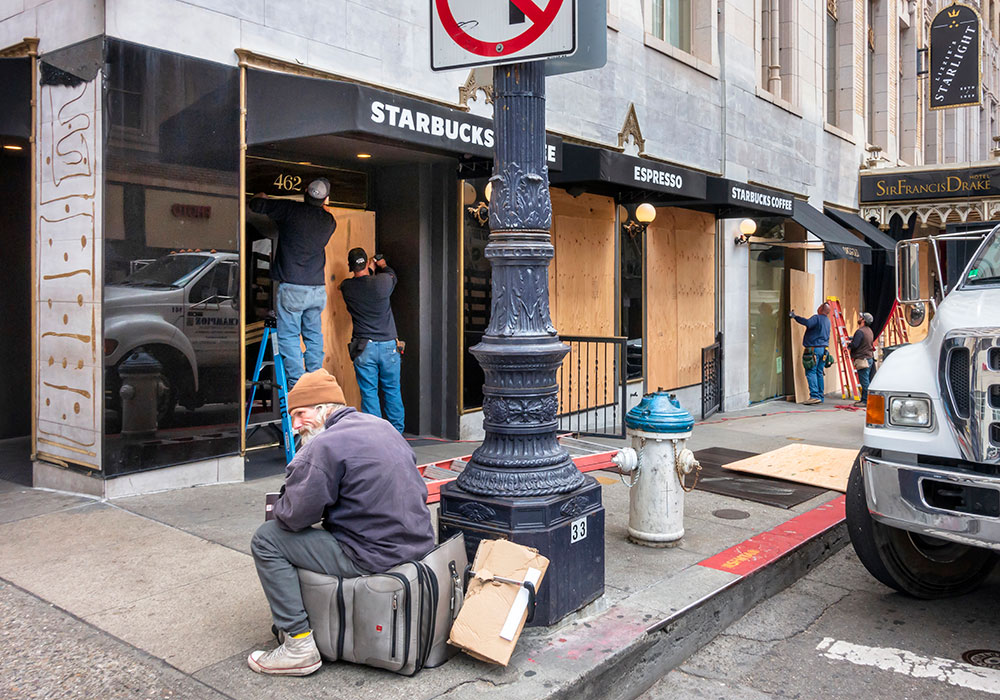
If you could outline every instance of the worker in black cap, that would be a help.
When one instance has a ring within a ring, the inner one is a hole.
[[[861,390],[860,399],[854,406],[866,406],[872,366],[874,362],[874,335],[871,326],[874,317],[869,313],[861,312],[858,318],[858,328],[849,344],[849,350],[854,366],[857,371]]]
[[[353,321],[352,339],[349,348],[362,398],[361,411],[381,417],[384,408],[386,418],[401,434],[404,429],[404,409],[401,398],[400,381],[401,349],[390,304],[390,298],[397,282],[396,274],[380,254],[370,260],[363,248],[354,248],[348,252],[348,264],[353,277],[344,280],[339,287]],[[380,389],[385,405],[380,402]]]
[[[277,248],[271,275],[278,285],[275,301],[279,350],[284,362],[289,390],[305,372],[321,369],[324,357],[324,344],[322,330],[322,312],[326,303],[325,271],[325,248],[336,228],[336,219],[325,209],[330,193],[330,182],[325,178],[319,178],[308,184],[303,202],[269,198],[263,193],[251,199],[249,206],[252,211],[268,216],[275,222],[278,231]],[[301,348],[300,337],[305,346],[304,358]]]

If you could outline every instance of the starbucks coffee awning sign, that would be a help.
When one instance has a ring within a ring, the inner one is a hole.
[[[979,16],[972,8],[964,5],[954,4],[940,11],[932,21],[930,31],[930,70],[929,91],[930,109],[944,109],[981,104],[980,80],[981,38]]]

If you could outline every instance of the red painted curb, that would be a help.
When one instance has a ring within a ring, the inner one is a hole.
[[[750,538],[739,544],[698,563],[699,565],[743,576],[747,575],[763,567],[790,552],[805,542],[837,525],[845,519],[845,496],[840,496],[807,512],[793,518],[773,529]]]

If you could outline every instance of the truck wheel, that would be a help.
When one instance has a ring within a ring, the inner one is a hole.
[[[853,466],[848,482],[846,500],[846,516],[849,535],[854,549],[865,568],[880,582],[903,593],[922,599],[934,599],[961,595],[975,589],[990,574],[996,563],[996,555],[991,551],[934,538],[887,526],[873,519],[867,507],[859,455]]]

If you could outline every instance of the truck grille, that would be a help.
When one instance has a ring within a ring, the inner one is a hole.
[[[968,348],[961,347],[953,349],[949,354],[947,374],[950,394],[952,399],[954,411],[958,417],[965,419],[970,417],[972,395],[970,380],[970,352]]]
[[[1000,465],[1000,383],[1000,369],[996,368],[999,328],[984,328],[957,328],[947,333],[942,345],[939,366],[939,383],[949,424],[961,450],[963,459],[979,465]]]

